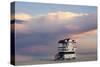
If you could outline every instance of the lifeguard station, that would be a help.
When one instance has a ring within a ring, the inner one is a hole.
[[[58,41],[59,45],[58,48],[58,52],[55,57],[55,60],[61,60],[74,59],[76,58],[76,44],[75,40],[71,40],[69,37],[68,39],[60,40]]]

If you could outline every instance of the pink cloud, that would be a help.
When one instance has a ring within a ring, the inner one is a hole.
[[[12,22],[14,24],[11,24],[12,31],[13,30],[14,30],[19,33],[30,33],[31,28],[30,30],[28,26],[32,21],[32,16],[28,14],[24,13],[18,13],[16,14],[11,16],[11,20],[16,20]],[[17,22],[17,20],[18,20],[18,21]]]
[[[70,30],[70,32],[74,30],[74,31],[79,32],[81,31],[81,33],[83,29],[83,31],[87,30],[86,31],[90,28],[92,29],[92,28],[96,27],[96,15],[94,14],[80,13],[68,12],[58,11],[56,12],[52,12],[42,15],[40,15],[34,16],[34,18],[30,15],[23,13],[18,14],[14,15],[16,16],[16,19],[24,20],[24,19],[28,22],[22,22],[24,23],[15,25],[16,30],[21,32],[21,31],[25,33],[30,32],[45,32],[52,33],[59,32],[62,28],[66,28],[66,30]],[[91,26],[89,27],[87,29],[87,26]],[[31,20],[30,22],[29,24],[29,20]],[[93,17],[90,17],[91,16]]]
[[[73,24],[69,24],[64,27],[70,30],[79,30],[81,28],[78,26]]]
[[[93,30],[88,31],[77,33],[79,34],[75,34],[71,35],[71,38],[78,39],[79,39],[85,36],[92,36],[97,35],[97,30],[95,29]]]
[[[28,47],[19,49],[22,51],[25,51],[29,53],[45,53],[48,54],[46,53],[51,54],[56,54],[54,53],[58,50],[54,48],[56,47],[54,47],[55,45],[51,45],[53,44],[49,45],[35,45]],[[58,45],[56,45],[56,46],[57,46]]]
[[[28,28],[26,24],[16,24],[15,22],[15,31],[20,33],[27,34],[25,33],[30,33],[31,29],[30,31],[29,26]]]
[[[28,61],[32,61],[32,57],[28,56],[20,55],[15,55],[15,62],[23,62]]]

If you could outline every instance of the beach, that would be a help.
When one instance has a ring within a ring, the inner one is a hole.
[[[59,63],[66,63],[73,62],[77,62],[90,61],[96,61],[97,59],[97,55],[93,55],[89,54],[91,55],[85,54],[86,55],[82,54],[81,55],[77,55],[76,59],[66,60],[62,60],[56,61],[53,59],[41,59],[30,61],[23,62],[25,61],[21,62],[16,62],[15,66],[16,65],[31,65],[42,64],[46,64]]]

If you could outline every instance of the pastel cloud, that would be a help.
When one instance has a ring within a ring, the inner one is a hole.
[[[53,12],[49,13],[46,15],[45,16],[46,19],[51,20],[57,20],[55,19],[62,20],[67,20],[77,17],[88,15],[89,14],[85,14],[79,13],[81,14],[70,12],[65,12],[59,11],[57,12]]]
[[[43,59],[43,57],[44,56],[46,58],[50,58],[54,59],[54,56],[57,51],[58,50],[54,48],[57,47],[58,46],[53,44],[47,45],[42,45],[44,44],[40,45],[34,45],[33,43],[33,45],[23,48],[18,49],[22,52],[21,54],[27,55],[27,54],[31,55],[29,54],[33,55],[34,60],[36,57],[40,57],[37,59],[41,59],[39,58]],[[41,55],[42,55],[43,55],[42,57]],[[48,57],[46,57],[46,56],[47,56]],[[55,47],[54,47],[54,46],[55,46]]]
[[[96,36],[97,30],[96,32],[97,26],[97,15],[95,14],[80,13],[68,12],[64,12],[59,11],[55,12],[52,12],[47,14],[34,16],[34,18],[32,18],[30,22],[26,21],[27,20],[22,19],[24,21],[19,21],[21,22],[20,24],[18,20],[17,22],[16,20],[16,32],[17,30],[16,37],[16,44],[17,44],[16,48],[17,48],[16,50],[17,52],[22,54],[25,53],[30,55],[30,56],[35,54],[35,55],[39,53],[43,53],[43,52],[47,54],[48,54],[48,53],[52,55],[53,54],[56,52],[57,44],[58,44],[57,41],[64,38],[65,37],[71,37],[77,39],[79,38],[81,43],[81,45],[79,45],[80,49],[79,51],[85,51],[83,52],[87,51],[88,49],[89,48],[89,52],[91,52],[95,51],[96,47],[96,40],[94,43],[94,39],[92,43],[91,44],[91,40],[89,40],[93,36],[97,37]],[[22,35],[22,33],[27,33],[26,35]],[[92,45],[94,47],[90,47],[88,47]],[[89,45],[87,48],[88,43]],[[87,38],[82,38],[85,37]],[[18,19],[17,17],[16,19]],[[21,20],[21,18],[19,19]],[[85,49],[86,46],[86,50]],[[89,39],[88,38],[89,36]],[[84,40],[85,39],[87,40]]]
[[[96,35],[94,36],[86,36],[79,39],[79,44],[81,45],[77,45],[78,49],[77,50],[78,53],[89,53],[87,54],[95,53],[96,55],[97,51],[97,40]]]
[[[40,15],[36,16],[36,20],[41,21],[42,20],[43,21],[42,24],[43,22],[50,23],[58,23],[56,24],[60,23],[64,23],[64,21],[68,21],[76,18],[78,17],[87,16],[89,15],[86,13],[80,13],[68,12],[58,11],[56,12],[52,12],[42,15]],[[47,21],[49,22],[46,22]]]
[[[19,49],[27,52],[36,53],[47,53],[48,51],[49,54],[55,51],[55,50],[52,46],[54,45],[36,45],[34,46],[33,46],[25,48],[23,48]],[[48,47],[49,47],[49,48],[48,49]]]
[[[71,38],[75,39],[79,44],[78,46],[77,44],[78,49],[77,50],[78,53],[96,53],[97,49],[96,51],[97,47],[97,30],[95,29],[93,30],[88,31],[84,32],[80,32],[82,33],[72,35]]]
[[[24,24],[24,22],[20,24],[17,23],[16,26],[16,30],[18,34],[18,36],[23,33],[23,34],[25,33],[29,33],[27,34],[29,39],[29,37],[33,40],[31,40],[33,44],[34,39],[35,41],[35,44],[39,44],[38,43],[36,40],[38,40],[42,42],[45,42],[45,40],[48,41],[46,40],[47,38],[50,42],[50,40],[54,40],[58,41],[55,39],[58,39],[63,38],[69,36],[67,37],[72,37],[73,35],[73,38],[80,36],[80,33],[82,33],[97,29],[97,18],[96,14],[90,14],[82,13],[66,12],[56,11],[58,12],[53,12],[46,14],[40,16],[40,15],[35,17],[35,18],[32,19],[30,23],[26,23],[26,21]],[[43,38],[46,38],[43,40],[41,40],[41,38],[45,37]],[[27,41],[26,42],[29,40],[27,39],[26,39]],[[25,35],[20,35],[23,36]],[[29,36],[30,35],[32,36]]]
[[[97,30],[95,28],[94,30],[86,31],[87,32],[82,32],[78,34],[72,35],[72,39],[73,38],[77,39],[85,36],[92,36],[97,34]]]
[[[15,62],[23,62],[28,61],[32,61],[32,57],[30,56],[19,55],[15,55]]]
[[[22,33],[25,34],[30,33],[30,30],[26,24],[15,24],[15,28],[16,32]]]
[[[89,28],[86,27],[90,26],[91,30],[92,28],[96,28],[96,21],[95,17],[96,18],[95,14],[80,13],[68,12],[56,11],[58,12],[53,12],[43,15],[33,16],[36,18],[31,18],[33,17],[29,15],[24,13],[20,14],[16,14],[15,17],[15,19],[23,20],[23,22],[21,24],[16,25],[16,29],[18,28],[20,32],[21,29],[24,30],[30,29],[31,30],[34,32],[42,32],[42,31],[45,32],[53,33],[54,31],[54,33],[60,31],[61,27],[63,29],[65,29],[73,33],[72,31],[75,30],[74,33],[76,30],[76,32],[80,31],[79,32],[87,30],[88,32]],[[32,23],[27,23],[30,21]],[[17,21],[16,21],[17,23],[19,22]],[[92,16],[94,17],[89,17]],[[19,26],[17,25],[21,25]],[[25,22],[26,21],[28,22]],[[23,29],[24,28],[26,29]],[[40,30],[41,28],[41,31]]]
[[[30,29],[29,29],[28,25],[31,21],[32,20],[32,16],[28,14],[24,13],[17,13],[19,14],[12,15],[11,18],[11,25],[12,31],[14,28],[16,32],[23,33],[29,33]]]
[[[56,12],[52,12],[47,14],[36,16],[37,17],[33,19],[33,23],[29,26],[34,30],[32,31],[36,31],[37,33],[38,29],[41,29],[44,33],[44,31],[52,33],[52,32],[56,32],[60,30],[60,29],[66,27],[69,31],[71,28],[69,27],[71,23],[71,27],[73,24],[74,29],[79,26],[77,24],[76,26],[74,25],[78,23],[76,22],[79,18],[84,19],[81,17],[85,17],[90,15],[86,13],[80,13],[68,12],[64,12],[58,11]],[[79,24],[79,21],[78,22]]]
[[[67,29],[72,30],[79,30],[80,27],[76,25],[72,24],[69,24],[65,26]]]
[[[26,21],[30,21],[32,18],[32,16],[28,14],[24,13],[18,13],[16,14],[11,16],[12,19],[16,19]]]

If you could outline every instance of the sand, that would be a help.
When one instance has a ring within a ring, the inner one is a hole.
[[[60,61],[62,60],[58,61],[54,61],[54,59],[46,59],[36,60],[24,62],[16,62],[15,66],[16,65],[28,65],[41,64],[45,64],[58,63],[64,63],[75,62],[88,61],[96,61],[97,60],[97,56],[95,55],[77,55],[76,59],[66,60]]]

